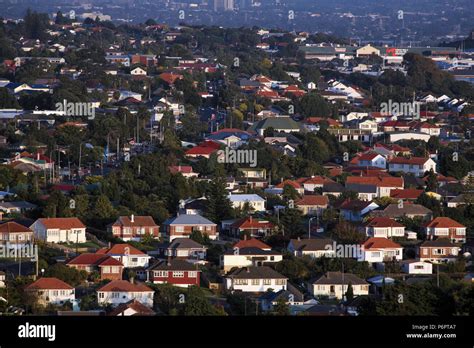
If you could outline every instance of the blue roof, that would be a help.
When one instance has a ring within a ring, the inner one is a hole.
[[[166,220],[163,224],[168,225],[172,225],[170,224],[177,225],[216,225],[216,224],[200,215],[196,214],[181,214],[177,216]]]

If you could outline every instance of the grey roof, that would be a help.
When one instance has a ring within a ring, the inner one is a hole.
[[[277,292],[267,292],[263,294],[259,299],[266,300],[271,302],[275,302],[281,299],[285,300],[287,302],[303,302],[304,300],[304,295],[297,289],[293,286],[291,286],[291,291],[289,290],[281,290]],[[290,286],[289,282],[288,284],[288,288]]]
[[[267,266],[263,266],[257,267],[253,266],[251,267],[240,268],[233,271],[227,275],[228,278],[241,279],[288,279],[288,278]]]
[[[305,251],[311,251],[326,250],[326,249],[327,244],[332,246],[334,241],[331,239],[300,239],[302,240],[295,239],[291,239],[290,243],[291,242],[296,250]]]
[[[179,271],[198,271],[200,270],[196,268],[196,266],[184,260],[178,259],[173,259],[169,261],[159,261],[149,267],[147,270],[152,270]]]
[[[354,191],[358,193],[377,193],[377,187],[374,185],[363,184],[355,183],[348,183],[350,184],[346,184],[346,189],[349,190]]]
[[[253,124],[250,128],[251,132],[260,129],[274,128],[276,130],[283,129],[300,130],[300,125],[289,117],[283,116],[279,116],[277,117],[269,117],[259,121]]]
[[[386,217],[398,217],[406,215],[426,215],[433,214],[431,210],[421,205],[417,204],[404,204],[401,208],[396,204],[390,204],[383,210],[384,211],[380,214]]]
[[[344,186],[342,184],[335,182],[333,183],[324,183],[323,186],[323,192],[344,192],[345,190]]]
[[[168,225],[212,225],[216,226],[216,224],[209,220],[199,215],[195,214],[181,214],[177,216],[166,220],[163,224]]]
[[[167,248],[174,249],[182,248],[183,249],[200,249],[204,248],[204,246],[197,242],[189,238],[174,238],[172,242],[167,245]]]
[[[369,283],[353,274],[349,273],[333,272],[327,272],[327,273],[316,278],[310,283],[314,284],[325,285],[342,284],[346,285],[350,283],[353,285],[365,285]]]
[[[448,201],[451,203],[463,203],[474,202],[474,194],[461,194]]]
[[[11,208],[28,209],[33,209],[37,207],[36,205],[25,201],[19,201],[15,202],[0,202],[0,208],[2,208],[2,207],[7,209]]]

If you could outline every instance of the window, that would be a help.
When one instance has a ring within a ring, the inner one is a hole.
[[[415,265],[414,268],[416,270],[424,269],[424,266],[422,265]]]
[[[184,232],[184,226],[175,226],[175,232]]]
[[[424,255],[428,255],[428,249],[424,248],[426,249],[423,249],[423,253]]]
[[[284,285],[286,284],[286,280],[284,279],[276,279],[275,284],[278,285]]]
[[[100,299],[104,299],[105,295],[104,297],[105,294],[103,292],[99,292],[99,297]]]
[[[260,280],[258,279],[252,279],[252,285],[260,285]]]
[[[120,293],[118,292],[112,292],[112,298],[119,298],[120,297]]]
[[[168,271],[154,271],[154,276],[157,277],[168,277]]]
[[[176,278],[183,278],[184,276],[184,272],[182,271],[174,271],[173,273],[173,277]]]
[[[192,278],[196,278],[197,276],[197,272],[195,271],[192,271],[188,272],[188,277]]]
[[[263,281],[263,285],[271,285],[271,279],[264,279]]]
[[[235,282],[236,285],[248,285],[248,280],[246,279],[236,279]]]

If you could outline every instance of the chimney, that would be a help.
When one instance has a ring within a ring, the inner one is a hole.
[[[250,273],[250,269],[248,266],[246,269],[247,274],[248,273]]]
[[[134,214],[132,214],[131,217],[131,222],[134,223]]]
[[[111,242],[108,242],[108,249],[112,248],[111,247]]]
[[[37,152],[37,159],[39,162],[40,158],[40,154],[41,153]]]
[[[130,277],[130,283],[133,284],[134,284],[134,277]]]
[[[247,240],[247,234],[244,234],[244,240]]]
[[[298,236],[297,240],[300,241],[301,241],[301,238]]]

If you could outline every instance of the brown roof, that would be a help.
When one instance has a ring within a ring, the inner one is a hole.
[[[28,232],[32,233],[34,232],[30,229],[22,225],[15,222],[5,222],[7,223],[0,224],[0,233],[17,233]]]
[[[401,246],[397,243],[396,243],[389,239],[385,238],[371,237],[373,238],[370,238],[366,241],[362,245],[365,250],[370,249],[376,249],[395,248],[401,248]]]
[[[44,278],[40,278],[34,282],[25,287],[25,289],[30,290],[44,290],[42,289],[51,290],[70,290],[74,289],[73,287],[61,280],[56,278],[52,278],[42,277]]]
[[[333,246],[334,240],[330,239],[321,239],[317,238],[319,239],[291,239],[290,243],[291,242],[296,250],[305,251],[311,251],[328,250],[327,247],[328,245]]]
[[[271,248],[270,246],[264,243],[257,239],[253,238],[246,240],[241,240],[234,245],[233,248],[237,248],[241,249],[243,248],[254,247],[265,250],[270,250]]]
[[[125,280],[114,280],[100,288],[98,291],[109,292],[146,292],[153,291],[152,289],[145,285],[141,283],[139,283],[133,284]]]
[[[360,278],[353,274],[347,273],[342,274],[341,272],[328,272],[324,275],[321,275],[312,282],[312,284],[328,285],[339,284],[347,284],[351,283],[353,285],[367,285],[368,283],[364,280]]]
[[[132,222],[130,217],[126,216],[120,216],[114,224],[115,226],[119,225],[127,227],[144,227],[142,226],[150,227],[148,226],[154,227],[158,227],[151,216],[134,216],[134,222]]]
[[[70,217],[72,218],[43,218],[37,219],[48,229],[60,229],[65,230],[77,228],[86,228],[86,227],[79,219],[75,217]]]
[[[317,195],[304,195],[301,199],[295,202],[295,205],[300,206],[325,206],[327,205],[329,201],[327,196]]]
[[[133,309],[136,313],[132,315],[135,316],[144,316],[155,315],[155,312],[151,309],[134,299],[126,303],[123,303],[118,306],[109,313],[109,316],[119,316],[128,309]]]
[[[104,265],[113,266],[124,266],[121,262],[108,255],[89,253],[84,253],[79,255],[67,262],[67,265],[87,265],[106,266]]]

